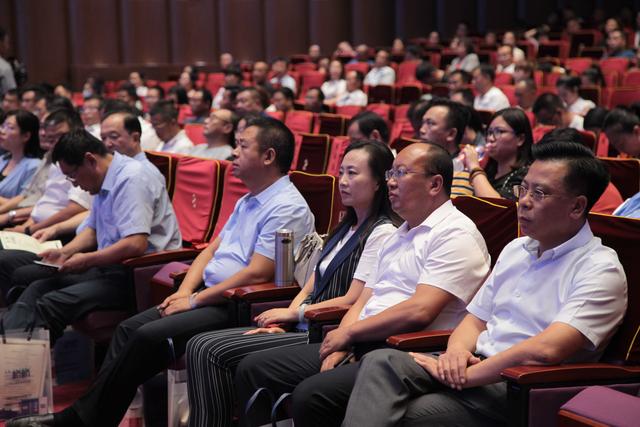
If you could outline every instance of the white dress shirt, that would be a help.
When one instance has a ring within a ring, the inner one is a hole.
[[[336,102],[336,106],[366,106],[368,102],[368,97],[362,90],[358,89],[352,92],[346,92],[340,96]]]
[[[189,154],[195,144],[189,139],[184,130],[180,130],[173,138],[166,142],[161,144],[156,150],[157,151],[172,153],[183,154]]]
[[[466,314],[465,306],[472,298],[488,274],[490,266],[490,258],[483,238],[472,221],[454,207],[451,201],[447,201],[430,215],[419,225],[411,229],[405,223],[385,241],[379,253],[377,262],[365,286],[372,289],[372,294],[360,313],[360,319],[364,319],[381,312],[412,297],[418,286],[433,286],[448,292],[456,298],[445,307],[429,326],[429,329],[447,329],[455,327]]]
[[[338,80],[329,80],[324,82],[321,87],[321,90],[327,100],[337,98],[346,92],[346,82],[343,78]]]
[[[584,117],[588,111],[596,107],[595,103],[589,100],[586,100],[582,98],[578,98],[573,104],[567,106],[567,111],[578,114]]]
[[[364,82],[365,85],[373,86],[382,85],[393,85],[396,79],[395,72],[390,66],[385,66],[379,68],[375,67],[370,70],[365,77]]]
[[[493,86],[483,95],[477,95],[474,100],[474,109],[479,110],[497,111],[505,108],[509,108],[510,104],[508,99],[506,95],[497,87]]]
[[[603,349],[621,322],[626,309],[627,299],[626,276],[614,250],[602,245],[600,238],[594,237],[586,222],[581,230],[569,240],[538,255],[539,242],[527,237],[518,238],[507,245],[502,251],[490,276],[467,308],[469,312],[486,322],[487,329],[479,335],[476,346],[476,352],[488,357],[503,351],[524,340],[537,335],[554,322],[561,322],[572,326],[584,335],[590,342],[572,361],[597,361]]]

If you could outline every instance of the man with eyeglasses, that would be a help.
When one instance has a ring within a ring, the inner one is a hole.
[[[236,377],[239,402],[241,409],[259,387],[267,387],[277,396],[289,392],[293,392],[293,411],[295,425],[339,426],[358,371],[356,360],[369,351],[383,347],[385,339],[390,335],[426,329],[449,329],[457,325],[465,314],[464,307],[471,299],[489,271],[490,259],[483,238],[472,221],[457,210],[450,200],[452,165],[448,153],[437,144],[411,144],[400,152],[386,175],[390,201],[393,208],[406,222],[383,243],[378,255],[378,260],[359,298],[346,314],[338,328],[328,333],[322,344],[309,344],[292,351],[286,348],[258,352],[245,358],[238,367]],[[256,425],[261,423],[260,415],[268,415],[270,408],[256,406],[254,412]]]
[[[234,144],[235,132],[239,118],[234,112],[226,109],[220,109],[210,113],[209,117],[205,120],[204,125],[203,134],[206,139],[206,144],[200,144],[196,145],[190,150],[189,155],[197,157],[209,158],[223,160],[227,159],[232,156]]]
[[[68,181],[95,196],[89,216],[79,228],[74,239],[59,249],[51,249],[39,254],[43,261],[58,268],[51,268],[49,277],[32,282],[3,317],[4,327],[8,329],[23,329],[31,326],[48,328],[52,344],[62,335],[67,325],[95,310],[129,310],[135,302],[130,279],[130,271],[120,261],[153,252],[180,248],[182,241],[176,218],[163,181],[142,162],[116,152],[111,154],[103,143],[84,130],[75,130],[64,135],[52,151],[52,160],[57,163]]]
[[[593,235],[587,221],[587,214],[607,185],[608,174],[603,164],[585,147],[576,143],[552,143],[534,146],[535,160],[523,181],[513,192],[519,197],[518,214],[521,231],[525,236],[512,241],[502,251],[492,272],[467,308],[468,314],[451,335],[445,353],[438,355],[404,352],[386,349],[370,353],[363,359],[342,426],[443,425],[485,426],[508,424],[507,389],[499,374],[506,368],[521,365],[539,365],[597,361],[622,320],[626,309],[627,291],[625,274],[614,250],[602,245],[601,240]]]
[[[101,122],[100,112],[103,107],[104,101],[102,97],[98,95],[93,95],[85,100],[80,110],[81,118],[85,129],[95,137],[100,139],[100,120]]]

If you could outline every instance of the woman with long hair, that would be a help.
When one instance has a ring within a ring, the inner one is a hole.
[[[24,188],[28,185],[40,162],[43,152],[39,143],[39,119],[33,114],[24,110],[16,110],[8,112],[0,128],[0,146],[7,152],[0,157],[0,203],[21,193]]]
[[[476,196],[502,198],[516,200],[512,190],[514,185],[519,185],[526,174],[532,160],[531,149],[533,143],[532,132],[529,120],[523,110],[516,108],[507,108],[494,113],[486,132],[486,144],[485,152],[489,159],[485,167],[481,167],[477,152],[475,147],[468,145],[463,148],[463,159],[466,169],[470,171],[470,180]]]
[[[343,205],[348,209],[343,221],[329,234],[314,273],[288,307],[268,310],[255,318],[259,328],[236,328],[200,334],[191,339],[187,345],[188,384],[190,407],[189,426],[232,426],[234,389],[233,378],[236,367],[244,357],[255,352],[268,349],[306,344],[308,336],[304,315],[306,310],[354,303],[360,294],[376,259],[378,248],[402,220],[391,210],[385,178],[385,171],[391,169],[394,157],[386,145],[374,140],[361,140],[353,143],[347,148],[340,168],[339,187]],[[287,328],[270,326],[276,324],[287,324]]]

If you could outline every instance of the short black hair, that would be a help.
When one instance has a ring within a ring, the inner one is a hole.
[[[45,97],[47,93],[46,89],[42,86],[41,85],[29,84],[31,85],[26,85],[21,88],[20,89],[19,94],[21,99],[23,95],[27,92],[33,91],[35,95],[35,100],[36,102]]]
[[[492,82],[495,80],[495,70],[493,66],[489,64],[482,64],[477,67],[477,68],[480,72],[483,75],[487,78]]]
[[[584,124],[583,126],[585,130],[596,130],[600,131],[603,127],[605,122],[606,117],[610,111],[605,108],[601,107],[595,107],[588,111],[584,118]]]
[[[70,110],[74,110],[75,108],[71,100],[65,97],[56,95],[46,95],[45,98],[46,107],[47,111],[53,111],[51,110],[62,108]]]
[[[291,101],[293,101],[295,97],[294,93],[293,92],[290,88],[286,87],[282,87],[277,89],[273,92],[273,94],[277,93],[281,93],[285,98]]]
[[[318,100],[321,102],[319,103],[323,103],[325,99],[324,93],[322,91],[320,87],[315,86],[310,88],[309,88],[307,92],[311,91],[313,90],[318,92]]]
[[[635,127],[640,125],[640,120],[637,115],[633,113],[630,109],[618,107],[610,111],[605,118],[603,125],[604,131],[618,125],[621,132],[628,133],[632,133]]]
[[[47,126],[57,125],[61,123],[67,123],[71,131],[72,130],[83,129],[84,126],[82,122],[81,118],[75,109],[70,110],[65,108],[58,108],[60,109],[55,109],[49,112],[44,121],[44,125]]]
[[[166,122],[172,121],[178,119],[178,112],[174,105],[171,101],[162,100],[157,102],[149,112],[150,116],[158,115]]]
[[[352,124],[357,122],[360,130],[367,138],[370,138],[371,133],[375,130],[379,132],[382,139],[385,143],[389,143],[389,129],[385,120],[377,114],[370,111],[363,111],[354,116],[349,122],[347,128]]]
[[[281,174],[287,174],[291,167],[293,159],[295,147],[295,142],[293,133],[280,121],[270,117],[258,116],[252,116],[246,120],[246,128],[252,127],[256,126],[259,130],[256,137],[262,153],[271,148],[275,150],[276,162]]]
[[[137,116],[139,115],[139,110],[122,101],[115,99],[106,99],[102,108],[101,109],[102,121],[107,116],[114,113],[119,112],[123,112],[130,113]]]
[[[159,98],[162,99],[165,97],[165,91],[162,86],[156,85],[158,86],[152,86],[148,87],[148,90],[157,90],[159,95]]]
[[[580,77],[574,76],[561,76],[556,82],[556,87],[563,87],[568,89],[572,91],[576,91],[580,89],[581,81]]]
[[[426,100],[419,100],[412,103],[406,113],[406,118],[410,121],[416,135],[419,135],[420,129],[422,125],[423,116],[428,109],[431,105],[430,101]],[[401,118],[400,117],[396,117],[396,120]]]
[[[557,94],[549,93],[543,93],[536,99],[532,108],[534,115],[537,115],[540,111],[544,110],[554,112],[558,109],[565,109],[564,105],[562,101]]]
[[[465,132],[465,128],[467,124],[467,116],[465,113],[461,104],[452,101],[446,98],[437,97],[431,100],[430,104],[427,110],[433,107],[439,106],[447,108],[448,112],[445,120],[447,128],[451,129],[452,128],[457,130],[456,134],[455,143],[458,144],[461,142]]]
[[[79,166],[83,164],[85,154],[89,152],[97,155],[103,157],[107,155],[108,151],[106,147],[102,142],[87,131],[83,129],[79,129],[70,132],[63,135],[55,146],[52,153],[52,161],[55,162],[63,161],[70,166]]]
[[[204,88],[198,88],[193,90],[196,92],[201,92],[202,94],[202,100],[205,104],[209,104],[210,107],[213,99],[212,94],[208,89]]]
[[[243,78],[243,76],[242,71],[240,67],[235,65],[230,65],[223,70],[223,74],[226,75],[231,75],[236,76],[241,82]]]
[[[460,76],[465,84],[470,84],[472,79],[472,75],[467,71],[462,69],[459,69],[454,71],[449,75],[449,79],[452,76],[456,75],[460,75]]]
[[[177,99],[177,104],[182,105],[188,104],[188,96],[186,91],[183,87],[179,85],[175,85],[170,88],[168,92],[170,94],[175,94]]]
[[[136,88],[132,83],[128,82],[124,82],[118,87],[117,91],[119,92],[123,91],[127,93],[129,97],[130,97],[137,100],[138,98],[136,90]]]
[[[475,98],[472,90],[468,88],[462,88],[452,91],[450,95],[460,94],[466,104],[462,105],[468,106],[472,106]]]
[[[453,164],[450,153],[443,147],[437,144],[430,142],[424,142],[429,147],[428,152],[427,163],[424,165],[426,174],[440,175],[443,179],[443,187],[447,195],[450,197],[453,178]]]
[[[565,188],[569,193],[586,196],[587,204],[584,213],[585,217],[602,195],[609,183],[609,173],[605,165],[586,147],[582,144],[570,141],[560,141],[533,145],[533,156],[536,161],[561,161],[567,165],[567,173],[564,179]]]

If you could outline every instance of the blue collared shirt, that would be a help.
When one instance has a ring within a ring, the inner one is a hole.
[[[174,212],[164,185],[157,178],[143,163],[115,152],[99,192],[94,199],[90,214],[85,225],[95,230],[99,249],[104,249],[124,238],[136,234],[148,234],[148,244],[147,253],[168,249],[176,249],[181,247],[181,237]]]
[[[219,236],[221,240],[220,245],[204,270],[203,279],[206,286],[212,286],[228,278],[242,269],[248,266],[253,254],[257,253],[273,260],[275,259],[275,231],[283,228],[293,230],[295,247],[299,243],[303,236],[314,231],[314,218],[304,198],[290,181],[288,176],[283,176],[257,195],[248,194],[244,196],[237,202],[233,212],[223,228]]]
[[[30,182],[36,170],[41,162],[41,159],[35,158],[23,157],[10,173],[0,182],[0,196],[6,198],[10,198],[22,193],[22,192]],[[11,159],[11,154],[6,154],[0,158],[0,171],[4,170],[4,169]]]
[[[622,204],[614,211],[613,215],[626,217],[633,218],[640,218],[640,192],[628,199]]]

